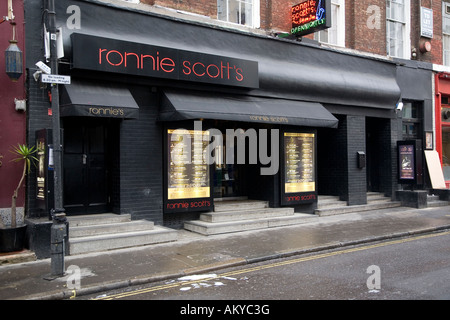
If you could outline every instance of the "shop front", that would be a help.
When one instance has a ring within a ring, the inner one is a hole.
[[[450,188],[450,99],[450,76],[445,73],[437,73],[435,76],[435,92],[436,90],[435,107],[436,139],[436,150],[438,153],[442,166],[446,188]]]
[[[61,62],[60,73],[72,76],[72,83],[61,87],[61,116],[64,133],[64,204],[68,214],[127,213],[134,219],[148,219],[158,224],[175,225],[181,220],[191,219],[203,211],[212,211],[218,201],[249,199],[266,200],[271,207],[290,206],[298,211],[312,213],[317,206],[318,194],[338,195],[351,204],[365,204],[368,185],[375,173],[368,174],[367,167],[360,158],[386,146],[388,150],[397,139],[395,105],[401,95],[396,80],[396,65],[391,62],[320,48],[313,43],[304,43],[238,32],[127,9],[105,6],[93,1],[58,1],[56,13],[60,25],[65,26],[67,7],[75,2],[83,13],[82,30],[62,28],[65,55]],[[30,106],[31,114],[47,113],[48,101],[39,83],[31,81],[29,91],[36,98]],[[30,31],[29,39],[39,39],[39,5],[28,3],[31,24],[35,23],[36,31]],[[389,186],[378,183],[377,188],[390,195],[394,187],[395,170],[386,161],[384,167]],[[29,116],[29,134],[49,126],[48,118]],[[29,216],[46,216],[45,212],[40,211],[34,199],[29,199]],[[42,58],[38,44],[27,55],[31,61]],[[36,185],[29,185],[30,194],[34,194]],[[370,156],[371,163],[382,160]],[[375,143],[369,143],[368,132]]]

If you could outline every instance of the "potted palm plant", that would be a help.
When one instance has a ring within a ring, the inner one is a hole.
[[[17,199],[19,190],[25,179],[26,174],[30,172],[31,164],[37,159],[33,154],[38,150],[33,146],[29,147],[23,144],[19,144],[13,147],[11,152],[17,157],[10,161],[19,162],[23,162],[23,170],[22,175],[18,184],[12,195],[12,203],[11,208],[10,221],[3,222],[0,218],[0,252],[8,252],[19,251],[24,248],[26,225],[24,222],[23,212],[21,212],[22,216],[17,219],[16,201]]]

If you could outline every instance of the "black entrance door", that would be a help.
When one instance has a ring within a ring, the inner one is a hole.
[[[110,208],[109,207],[108,172],[108,126],[100,120],[90,120],[77,118],[64,121],[64,156],[63,160],[64,184],[64,205],[65,209],[68,214],[83,214],[107,212]]]

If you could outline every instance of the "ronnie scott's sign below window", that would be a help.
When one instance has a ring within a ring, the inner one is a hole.
[[[206,54],[144,44],[79,34],[72,34],[73,59],[72,64],[74,69],[82,69],[141,76],[208,83],[253,88],[259,88],[258,63],[254,61]]]
[[[302,36],[331,27],[331,0],[307,0],[291,7],[292,26],[291,34],[298,36]]]

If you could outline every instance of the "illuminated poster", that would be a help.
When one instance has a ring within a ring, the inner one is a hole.
[[[168,168],[168,200],[183,199],[210,198],[210,176],[209,167],[206,161],[205,153],[210,139],[203,140],[203,136],[210,133],[206,131],[182,130],[178,129],[176,130],[168,129],[168,136],[169,151],[168,159],[169,163]]]
[[[415,179],[415,173],[414,154],[415,146],[413,145],[400,145],[399,148],[399,175],[400,179],[413,180]]]
[[[292,193],[315,192],[315,178],[314,155],[315,137],[314,133],[291,133],[285,132],[283,137],[284,141],[285,160],[284,181],[284,192],[288,194]]]

